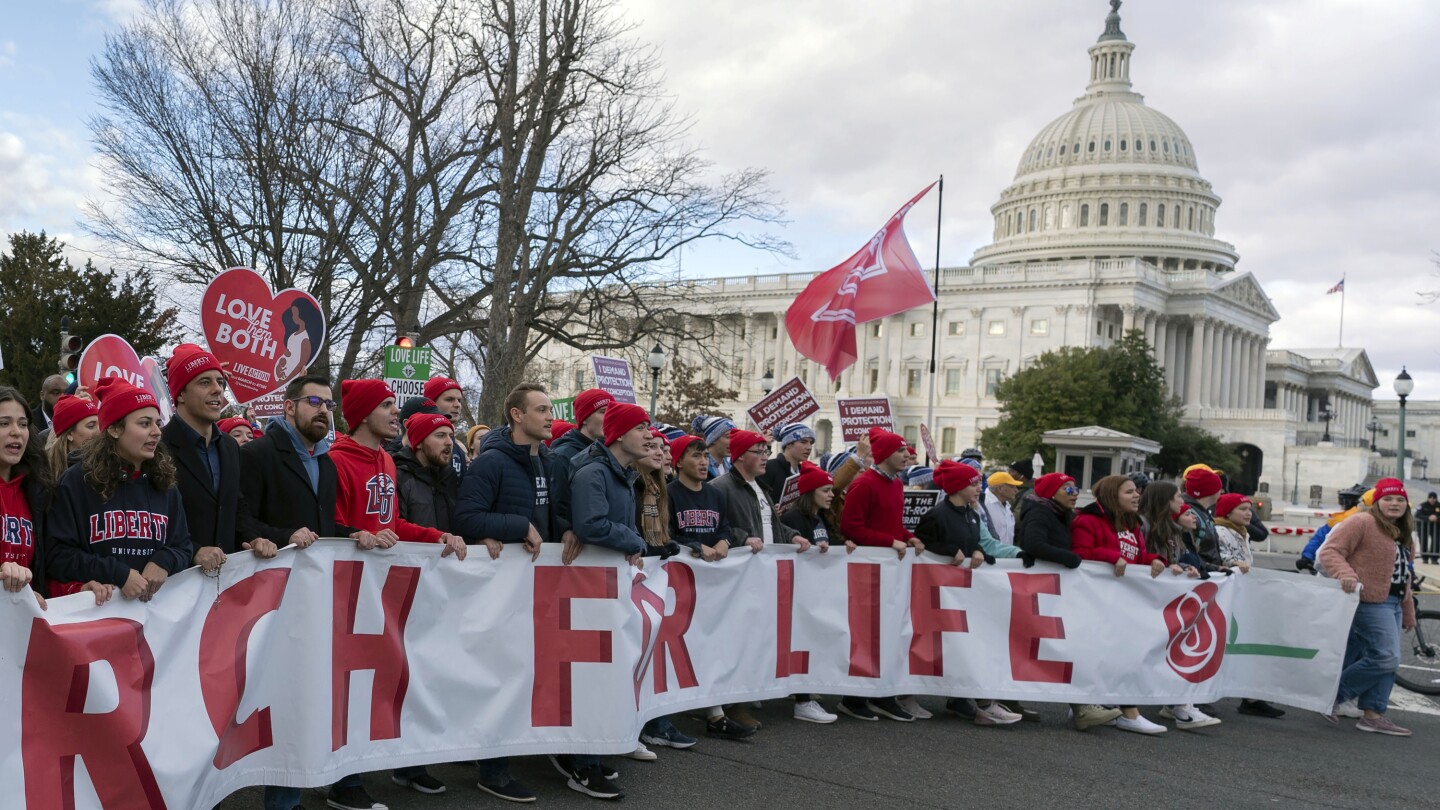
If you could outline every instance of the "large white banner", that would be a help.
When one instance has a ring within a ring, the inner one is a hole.
[[[791,545],[736,552],[717,564],[684,558],[633,569],[617,554],[591,548],[569,567],[549,545],[535,563],[515,545],[494,562],[479,548],[463,563],[421,543],[362,553],[350,541],[328,541],[266,561],[232,554],[218,581],[193,570],[172,578],[149,604],[119,598],[98,608],[88,594],[55,599],[43,613],[28,592],[0,595],[0,717],[0,780],[30,808],[197,808],[250,784],[320,785],[347,774],[415,764],[553,752],[616,754],[631,751],[645,719],[691,708],[805,692],[863,695],[919,694],[1148,705],[1210,701],[1225,696],[1260,697],[1315,711],[1330,708],[1356,599],[1328,580],[1262,571],[1204,582],[1135,568],[1119,579],[1109,566],[1088,563],[1073,571],[1009,561],[972,572],[928,555],[900,560],[889,550],[797,554]]]

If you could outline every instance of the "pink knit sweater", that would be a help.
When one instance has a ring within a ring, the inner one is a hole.
[[[1328,535],[1317,555],[1327,575],[1335,579],[1355,578],[1363,585],[1359,600],[1368,603],[1382,603],[1388,598],[1397,552],[1397,542],[1382,531],[1371,513],[1358,513],[1337,525]],[[1406,628],[1414,624],[1414,608],[1408,583],[1402,601]]]

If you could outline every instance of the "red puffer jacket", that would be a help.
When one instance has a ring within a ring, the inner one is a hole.
[[[1165,561],[1163,557],[1148,552],[1142,530],[1139,526],[1121,533],[1116,532],[1108,515],[1097,502],[1089,505],[1078,511],[1072,525],[1072,550],[1083,559],[1113,564],[1122,558],[1128,563],[1148,566],[1155,560]]]

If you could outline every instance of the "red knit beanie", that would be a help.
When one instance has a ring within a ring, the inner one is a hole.
[[[1404,497],[1408,500],[1408,496],[1403,484],[1399,479],[1393,478],[1386,478],[1378,481],[1374,488],[1373,503],[1378,503],[1381,498],[1391,495],[1397,495]]]
[[[573,407],[577,426],[582,425],[596,411],[614,404],[615,400],[612,394],[602,389],[594,388],[583,391],[574,398]]]
[[[408,441],[412,449],[418,448],[421,443],[433,432],[442,427],[454,427],[448,417],[438,414],[417,413],[411,416],[405,423]]]
[[[1228,493],[1221,496],[1217,502],[1214,509],[1214,516],[1217,518],[1225,517],[1242,503],[1254,503],[1247,497],[1238,493]]]
[[[874,463],[878,465],[895,453],[907,447],[906,443],[901,436],[881,428],[876,427],[870,429],[869,436]]]
[[[732,463],[738,461],[742,455],[752,449],[755,445],[765,443],[767,439],[761,434],[746,430],[736,429],[729,434],[730,438],[729,451]]]
[[[98,411],[100,429],[105,430],[131,413],[149,407],[158,409],[159,405],[155,396],[149,392],[138,388],[118,377],[108,377],[99,381],[92,392],[101,402]]]
[[[342,414],[352,433],[385,400],[396,396],[385,381],[372,379],[343,380],[341,384]]]
[[[1203,498],[1213,495],[1221,491],[1223,485],[1219,475],[1207,469],[1196,468],[1186,475],[1184,481],[1186,493],[1192,497]]]
[[[559,419],[553,419],[551,430],[552,434],[550,439],[544,440],[545,446],[551,446],[553,442],[559,439],[566,433],[576,428],[576,426],[569,422]]]
[[[254,434],[254,427],[250,422],[240,417],[230,417],[217,421],[217,427],[221,433],[229,434],[231,430],[243,426],[249,428]]]
[[[832,476],[824,471],[821,467],[811,462],[807,461],[802,463],[798,481],[798,492],[802,495],[825,486],[832,486],[834,482]]]
[[[947,495],[951,495],[973,484],[980,477],[980,473],[971,466],[947,459],[942,461],[933,469],[933,479]]]
[[[89,417],[98,415],[98,410],[95,404],[90,400],[71,395],[62,395],[53,407],[52,434],[57,437],[62,436],[69,430],[82,421]]]
[[[178,345],[171,357],[166,363],[166,376],[172,400],[178,397],[188,383],[202,373],[212,370],[224,373],[217,357],[195,344],[186,343]]]
[[[672,461],[672,466],[678,467],[680,462],[689,446],[696,442],[701,442],[702,451],[704,446],[702,438],[697,436],[687,434],[676,439],[670,443],[670,450]]]
[[[660,442],[662,446],[668,448],[670,443],[669,439],[663,431],[656,429],[652,427],[650,432],[652,436]]]
[[[603,441],[606,446],[613,444],[629,431],[638,425],[648,423],[650,418],[643,408],[635,404],[614,402],[612,397],[603,416]],[[577,419],[579,416],[577,397]]]
[[[1172,520],[1177,521],[1188,511],[1191,511],[1193,507],[1188,503],[1182,503],[1179,511],[1171,514]]]
[[[1034,491],[1037,496],[1047,499],[1052,498],[1067,482],[1073,484],[1075,479],[1063,473],[1054,472],[1040,476],[1034,480]]]
[[[423,388],[423,396],[427,399],[432,401],[437,400],[444,393],[450,390],[461,390],[463,394],[462,386],[455,380],[447,377],[433,377],[426,382]]]

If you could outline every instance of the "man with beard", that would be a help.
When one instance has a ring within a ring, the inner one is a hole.
[[[216,357],[195,344],[180,344],[166,364],[168,386],[176,409],[175,416],[162,429],[162,439],[177,464],[177,484],[186,512],[195,551],[193,563],[212,573],[224,563],[226,555],[242,549],[253,550],[259,558],[270,558],[276,555],[277,544],[266,538],[253,536],[249,509],[241,495],[239,443],[216,427],[226,403],[227,380]]]
[[[452,432],[460,423],[463,412],[464,398],[463,388],[456,380],[446,377],[433,377],[427,381],[423,388],[424,398],[433,401],[438,412],[448,418],[452,426]],[[449,463],[454,471],[457,483],[463,479],[470,460],[465,446],[456,437],[452,442],[452,450]]]
[[[781,500],[785,483],[792,475],[798,475],[803,462],[810,460],[816,438],[814,431],[804,424],[793,423],[779,426],[774,433],[775,442],[781,447],[781,454],[767,462],[764,472],[758,481],[761,487],[776,504]]]
[[[241,449],[241,487],[246,503],[253,504],[256,531],[279,547],[291,544],[304,549],[320,537],[352,537],[361,548],[372,548],[378,543],[375,534],[336,523],[334,508],[338,478],[334,462],[329,455],[331,419],[335,406],[329,381],[324,376],[313,375],[296,378],[285,387],[284,420],[273,420],[269,429]],[[340,779],[331,789],[329,806],[367,810],[383,807],[370,798],[357,774]],[[267,786],[264,793],[264,810],[290,810],[300,807],[301,788]]]

